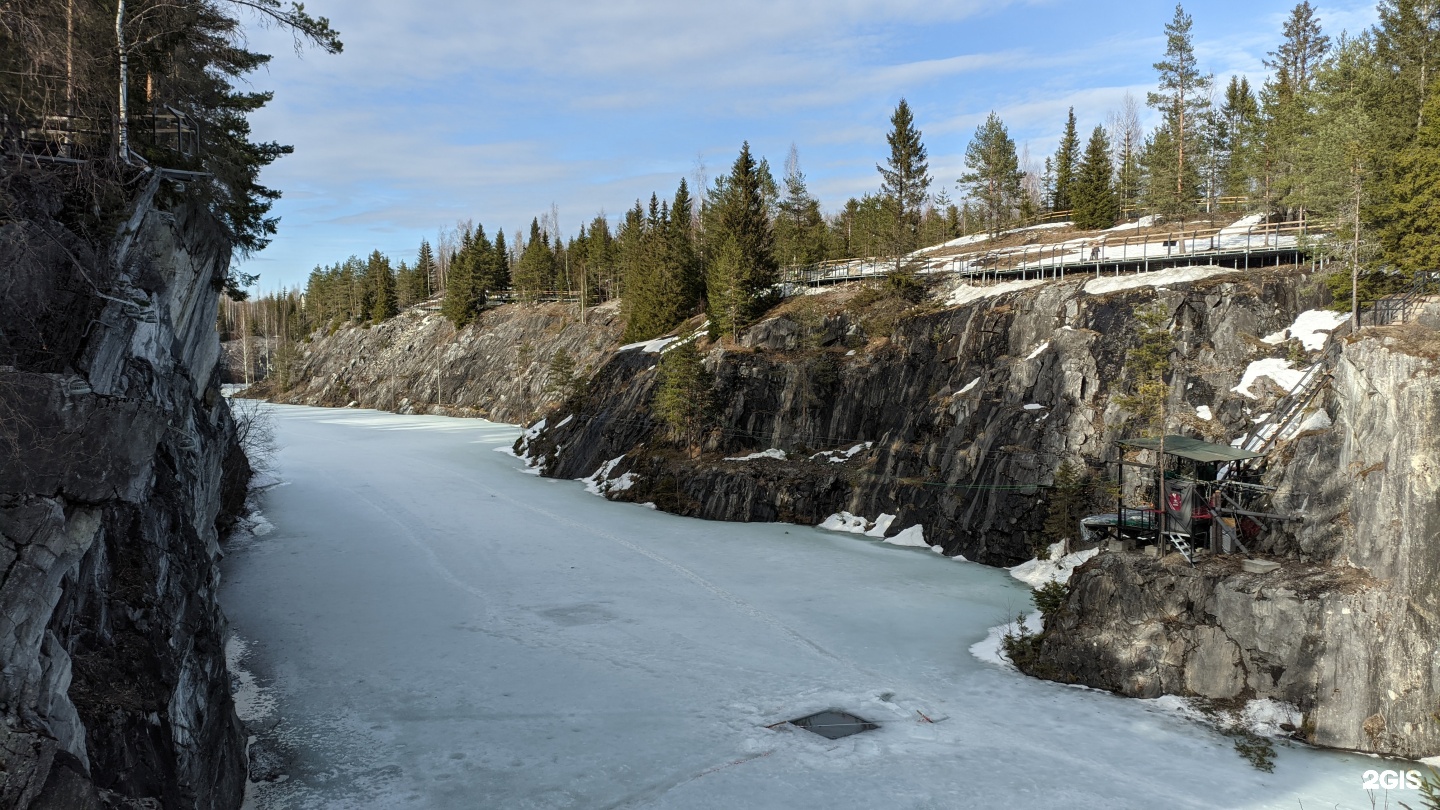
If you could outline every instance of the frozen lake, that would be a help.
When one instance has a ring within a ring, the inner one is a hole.
[[[493,450],[510,445],[518,430],[481,421],[279,406],[275,408],[280,480],[260,501],[274,531],[229,546],[222,595],[244,666],[238,700],[274,781],[254,788],[246,806],[272,808],[1268,808],[1372,807],[1360,785],[1363,770],[1388,767],[1381,760],[1280,746],[1274,774],[1259,773],[1234,753],[1230,740],[1148,703],[1029,679],[973,657],[967,649],[1008,617],[1030,608],[1027,588],[1001,571],[848,535],[795,526],[709,523],[602,500],[575,484],[525,475],[518,460]],[[836,741],[776,723],[825,709],[852,711],[882,728]]]

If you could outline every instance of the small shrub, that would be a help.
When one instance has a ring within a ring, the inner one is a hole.
[[[1258,770],[1269,773],[1274,771],[1275,750],[1271,741],[1248,730],[1238,729],[1230,732],[1236,752],[1248,761]]]
[[[1070,588],[1068,584],[1056,581],[1052,581],[1033,591],[1032,598],[1036,607],[1042,614],[1044,627],[1050,627],[1053,619],[1058,616],[1065,610],[1070,593]]]

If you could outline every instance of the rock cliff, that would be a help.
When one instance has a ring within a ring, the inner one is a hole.
[[[174,200],[162,210],[149,204],[159,183],[143,192],[135,213],[113,241],[88,239],[56,219],[65,201],[39,170],[6,174],[8,216],[0,231],[0,459],[0,785],[0,806],[26,809],[119,807],[238,808],[245,779],[244,736],[232,706],[223,650],[225,622],[216,600],[220,533],[243,502],[249,470],[215,377],[219,347],[214,330],[219,283],[229,266],[230,246],[209,215]]]
[[[530,422],[542,408],[564,397],[568,387],[551,372],[551,361],[562,349],[574,364],[574,374],[582,378],[616,347],[623,327],[615,303],[589,309],[582,324],[574,304],[509,304],[485,311],[476,322],[458,331],[439,313],[416,307],[377,325],[345,325],[332,334],[318,334],[300,345],[300,357],[287,388],[276,375],[256,387],[255,393],[277,402],[342,407],[349,405],[406,413],[431,411],[510,422]]]
[[[1279,501],[1301,519],[1268,536],[1261,550],[1283,567],[1265,575],[1243,573],[1233,558],[1209,560],[1192,569],[1176,554],[1160,562],[1137,554],[1102,554],[1075,573],[1068,604],[1042,642],[1036,673],[1134,695],[1191,694],[1218,700],[1270,698],[1293,704],[1304,714],[1296,735],[1320,745],[1416,757],[1440,754],[1440,462],[1440,428],[1434,418],[1440,403],[1440,336],[1432,328],[1418,324],[1367,330],[1343,343],[1323,405],[1331,425],[1304,433],[1277,454],[1269,475]]]
[[[549,476],[580,479],[605,466],[607,478],[625,477],[624,486],[608,486],[609,497],[655,503],[663,509],[710,519],[815,523],[843,510],[870,519],[893,514],[890,535],[918,525],[929,543],[976,561],[1007,566],[1029,558],[1042,540],[1046,495],[1058,466],[1068,459],[1102,476],[1125,419],[1117,400],[1129,391],[1125,356],[1136,343],[1134,311],[1157,302],[1174,321],[1181,361],[1171,387],[1171,412],[1194,433],[1227,440],[1242,433],[1279,392],[1257,383],[1255,400],[1233,390],[1250,360],[1303,350],[1260,341],[1323,301],[1319,286],[1298,270],[1097,279],[1088,277],[938,291],[930,301],[910,307],[854,289],[792,299],[730,344],[707,346],[705,363],[713,380],[713,426],[698,442],[681,447],[653,413],[659,355],[637,350],[619,352],[598,371],[582,395],[524,440],[522,449]],[[769,449],[783,451],[787,457],[729,461]]]

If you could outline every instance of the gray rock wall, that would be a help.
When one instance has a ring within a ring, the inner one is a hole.
[[[634,486],[611,492],[611,497],[646,502],[684,514],[724,520],[792,520],[812,524],[841,509],[863,516],[898,515],[891,532],[918,524],[945,552],[992,564],[1012,564],[1031,557],[1045,519],[1045,488],[1064,459],[1083,464],[1102,477],[1125,418],[1115,399],[1127,390],[1125,355],[1136,343],[1133,310],[1157,302],[1174,316],[1182,361],[1171,390],[1172,427],[1228,441],[1273,401],[1273,395],[1252,401],[1232,391],[1248,361],[1289,351],[1256,339],[1290,326],[1297,313],[1324,303],[1314,280],[1293,272],[1255,271],[1160,288],[1144,286],[1095,296],[1084,291],[1085,279],[1055,281],[954,306],[922,305],[887,321],[847,307],[844,292],[790,304],[748,330],[733,347],[705,349],[718,403],[714,427],[695,446],[678,447],[652,413],[658,355],[627,350],[612,357],[591,380],[588,396],[557,414],[526,449],[550,476],[587,477],[607,461],[623,456],[611,475],[634,473]],[[865,441],[873,446],[845,463],[805,460],[818,451],[848,448]],[[728,462],[722,460],[770,448],[786,450],[789,461]],[[1195,416],[1197,405],[1210,406],[1217,419],[1207,422]]]
[[[1299,734],[1315,744],[1411,757],[1440,754],[1440,526],[1440,424],[1435,418],[1440,382],[1440,335],[1426,326],[1370,329],[1344,343],[1324,405],[1334,424],[1303,435],[1278,452],[1269,477],[1279,488],[1276,498],[1302,519],[1269,536],[1263,549],[1283,564],[1282,570],[1260,576],[1237,571],[1234,560],[1212,560],[1191,568],[1175,554],[1161,563],[1135,554],[1103,554],[1074,574],[1069,606],[1043,641],[1037,674],[1149,698],[1161,694],[1197,695],[1213,699],[1273,698],[1297,705],[1306,715]]]
[[[614,303],[589,309],[582,325],[575,304],[510,304],[486,311],[476,322],[459,331],[439,313],[413,308],[376,326],[345,325],[333,334],[320,334],[301,346],[301,358],[288,389],[274,375],[256,391],[275,402],[340,407],[348,405],[407,413],[437,411],[456,415],[479,416],[502,422],[529,422],[544,408],[563,398],[550,379],[550,361],[562,348],[573,359],[577,373],[592,371],[617,345],[622,326]]]
[[[55,221],[42,182],[33,189],[34,209],[0,227],[0,265],[6,268],[0,311],[0,548],[0,806],[19,808],[165,807],[238,808],[245,780],[244,735],[233,709],[223,653],[225,623],[216,600],[220,532],[243,500],[249,473],[228,410],[214,379],[219,347],[214,331],[217,282],[228,268],[230,247],[208,216],[179,207],[169,212],[152,210],[134,222],[121,266]]]

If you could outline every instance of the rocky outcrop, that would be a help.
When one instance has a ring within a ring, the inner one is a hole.
[[[223,650],[225,623],[217,602],[219,537],[242,502],[249,471],[215,376],[219,347],[214,331],[218,284],[229,267],[230,246],[209,215],[176,202],[163,212],[148,205],[153,186],[113,244],[94,245],[56,220],[62,202],[42,176],[7,176],[11,218],[0,228],[0,285],[0,621],[0,806],[19,808],[171,807],[238,808],[245,780],[244,737],[232,706]]]
[[[606,475],[631,477],[607,494],[698,517],[729,520],[791,520],[813,524],[840,510],[863,516],[895,515],[891,533],[919,524],[928,540],[948,553],[996,565],[1027,560],[1041,540],[1047,489],[1060,463],[1071,459],[1102,476],[1126,417],[1117,400],[1129,390],[1126,356],[1137,341],[1134,310],[1158,302],[1175,322],[1180,364],[1170,389],[1176,427],[1223,440],[1241,434],[1279,392],[1276,388],[1255,401],[1232,391],[1249,360],[1299,350],[1299,346],[1272,346],[1257,339],[1290,326],[1297,313],[1323,304],[1318,285],[1296,270],[1221,275],[1157,288],[1141,281],[1072,279],[938,292],[931,302],[897,312],[895,302],[853,289],[790,300],[731,344],[706,346],[705,364],[713,380],[713,427],[693,442],[677,443],[653,413],[659,355],[635,349],[615,354],[590,381],[586,394],[558,413],[521,448],[551,477],[584,478],[614,459]],[[786,451],[789,460],[725,461],[770,448]],[[816,453],[859,447],[849,458]],[[1211,409],[1210,422],[1197,415],[1197,405]]]
[[[622,326],[615,303],[588,309],[583,324],[574,304],[507,304],[484,312],[475,322],[459,330],[440,314],[418,306],[377,325],[346,324],[331,334],[320,333],[300,345],[300,358],[286,380],[275,373],[254,392],[276,402],[341,407],[349,405],[406,413],[431,412],[483,417],[502,422],[529,422],[544,408],[564,398],[570,387],[552,373],[552,360],[562,351],[571,359],[575,376],[584,377],[617,347]]]
[[[1176,555],[1162,563],[1133,554],[1103,554],[1075,573],[1068,606],[1042,642],[1037,672],[1141,697],[1169,693],[1221,699],[1274,697],[1304,711],[1301,737],[1321,745],[1414,757],[1440,754],[1440,532],[1440,426],[1434,417],[1440,404],[1440,334],[1422,324],[1366,330],[1343,345],[1324,404],[1332,425],[1303,434],[1280,451],[1270,468],[1277,500],[1300,519],[1267,536],[1264,548],[1283,568],[1265,575],[1240,573],[1232,560],[1211,560],[1192,569]]]

